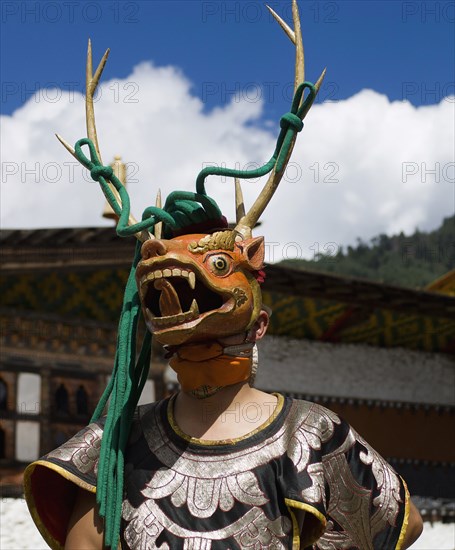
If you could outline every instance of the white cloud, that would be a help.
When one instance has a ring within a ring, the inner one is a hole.
[[[371,90],[364,90],[347,100],[315,105],[310,112],[297,144],[285,178],[263,217],[261,230],[270,244],[270,259],[279,260],[283,255],[311,257],[314,252],[331,250],[336,245],[352,244],[358,236],[368,239],[379,233],[412,232],[415,228],[432,229],[454,211],[454,137],[453,124],[454,98],[447,98],[437,105],[416,108],[407,102],[389,102],[387,98]],[[128,186],[135,215],[139,217],[146,206],[153,204],[156,191],[160,186],[164,197],[174,189],[194,190],[195,178],[204,164],[215,163],[244,168],[249,162],[264,163],[274,150],[278,129],[255,126],[262,118],[262,104],[241,99],[206,113],[202,102],[192,94],[191,83],[174,67],[156,67],[147,62],[136,67],[127,79],[106,82],[96,103],[98,133],[104,162],[110,162],[117,153],[137,171]],[[2,152],[1,211],[2,228],[29,228],[110,225],[99,216],[105,201],[98,188],[54,138],[56,131],[72,142],[85,135],[83,98],[80,93],[54,91],[39,92],[11,116],[2,116]],[[207,180],[207,189],[231,220],[234,214],[233,181],[212,177]],[[261,186],[259,182],[246,181],[243,186],[247,205],[252,203]]]

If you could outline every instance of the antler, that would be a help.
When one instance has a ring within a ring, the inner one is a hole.
[[[163,224],[162,222],[156,222],[154,228],[154,234],[151,238],[155,237],[157,239],[161,239],[162,236]],[[161,191],[162,190],[158,189],[155,205],[158,208],[162,208],[162,204]]]
[[[241,219],[245,216],[245,211],[243,195],[239,178],[235,178],[235,191],[236,213],[236,223],[239,223]]]
[[[100,162],[102,165],[102,160],[99,147],[96,129],[94,106],[93,99],[101,76],[108,58],[110,51],[109,47],[105,52],[94,74],[93,73],[92,50],[91,41],[89,38],[88,43],[86,69],[86,124],[87,136],[93,143]],[[69,152],[75,158],[79,161],[72,146],[58,134],[55,135],[60,142]],[[154,237],[146,232],[142,232],[135,235],[139,240],[143,241]],[[121,204],[121,199],[119,193],[112,184],[108,182],[110,188],[118,203]],[[128,219],[128,225],[133,225],[138,222],[131,213]]]
[[[296,133],[292,138],[287,156],[278,173],[275,166],[272,171],[262,191],[248,212],[238,220],[235,230],[244,238],[251,237],[252,230],[274,194],[281,180],[294,147],[296,138]],[[279,17],[273,9],[267,6],[272,15],[283,29],[295,46],[296,52],[294,90],[294,94],[299,86],[304,82],[304,53],[301,29],[297,1],[293,0],[292,8],[294,31]],[[324,69],[315,85],[315,92],[317,93],[325,75],[326,70]],[[304,109],[300,116],[301,120],[304,119],[312,103],[309,103],[307,108]],[[304,101],[303,95],[301,101]]]
[[[108,57],[111,49],[108,48],[102,58],[94,74],[93,73],[92,50],[90,38],[88,42],[86,69],[86,121],[87,137],[93,142],[100,161],[102,163],[98,142],[96,128],[93,98]]]

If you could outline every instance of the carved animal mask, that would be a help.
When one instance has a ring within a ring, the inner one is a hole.
[[[200,234],[184,235],[168,240],[154,239],[144,242],[141,250],[142,258],[137,267],[136,276],[144,316],[148,328],[162,344],[179,345],[183,343],[213,340],[248,330],[259,314],[261,306],[261,292],[257,277],[258,271],[263,267],[264,253],[264,238],[260,237],[235,241],[235,232],[228,230],[206,235]]]

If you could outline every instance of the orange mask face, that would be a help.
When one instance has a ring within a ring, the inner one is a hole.
[[[169,240],[153,239],[146,241],[142,246],[142,258],[137,267],[136,278],[145,320],[148,328],[162,344],[173,345],[214,340],[246,331],[252,326],[259,314],[261,306],[261,293],[259,284],[256,279],[257,273],[263,266],[264,254],[264,237],[235,241],[235,232],[227,230],[207,235],[200,234],[184,235]]]

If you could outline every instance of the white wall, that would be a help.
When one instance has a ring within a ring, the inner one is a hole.
[[[336,344],[274,336],[267,336],[258,343],[259,353],[259,366],[255,386],[260,389],[292,392],[311,395],[398,401],[424,404],[455,405],[455,360],[448,355],[409,350],[402,348],[382,348],[361,344]]]

